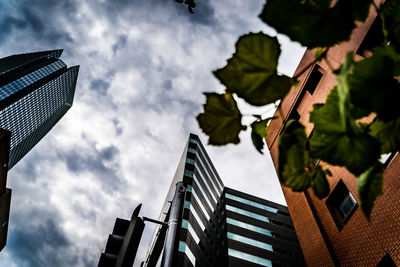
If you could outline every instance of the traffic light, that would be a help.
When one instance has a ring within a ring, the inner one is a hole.
[[[144,228],[144,223],[142,219],[138,216],[140,211],[141,203],[134,211],[130,221],[125,219],[117,218],[114,227],[112,234],[110,234],[106,245],[105,252],[101,254],[99,262],[98,267],[132,267],[135,259],[137,250],[139,245]]]

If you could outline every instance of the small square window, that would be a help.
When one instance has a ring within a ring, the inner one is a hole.
[[[310,75],[307,80],[303,90],[305,90],[309,92],[312,95],[317,87],[323,75],[322,70],[322,68],[318,65],[316,64],[312,70]]]
[[[372,55],[372,49],[375,47],[385,43],[385,40],[384,35],[382,29],[382,21],[379,16],[377,16],[366,35],[359,47],[356,53],[359,55],[363,57],[367,57],[371,55]]]
[[[340,180],[326,201],[326,204],[339,230],[342,230],[344,226],[348,221],[358,206],[353,196],[349,191],[345,185],[342,180]]]
[[[386,254],[383,258],[378,264],[377,267],[395,267],[397,266],[392,259],[389,254]]]

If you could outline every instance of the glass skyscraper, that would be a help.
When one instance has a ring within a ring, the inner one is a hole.
[[[0,59],[0,128],[11,131],[11,136],[10,153],[8,167],[10,169],[43,138],[68,110],[72,106],[77,79],[79,66],[68,67],[60,58],[63,50],[46,51],[14,55]]]
[[[289,266],[305,266],[304,259],[287,207],[229,188],[225,187],[199,139],[196,135],[191,134],[180,161],[159,218],[160,221],[168,222],[171,209],[171,205],[177,182],[183,182],[186,189],[182,211],[178,221],[179,225],[177,232],[178,239],[173,250],[173,266],[179,266],[190,267],[194,266],[221,267],[227,266],[234,267]],[[151,267],[160,265],[163,252],[162,246],[165,235],[165,228],[159,227],[155,231],[143,266]]]

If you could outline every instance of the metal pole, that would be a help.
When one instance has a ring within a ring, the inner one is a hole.
[[[178,240],[179,221],[182,212],[186,189],[183,182],[178,182],[176,185],[176,189],[171,205],[170,213],[167,232],[166,239],[164,246],[164,251],[161,266],[164,267],[172,267],[173,261],[173,257]]]

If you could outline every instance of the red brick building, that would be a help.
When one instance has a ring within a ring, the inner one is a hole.
[[[289,188],[283,187],[285,197],[307,264],[311,266],[374,266],[379,264],[383,266],[400,265],[400,158],[397,153],[389,158],[384,176],[384,194],[378,198],[372,212],[370,221],[364,216],[360,208],[355,177],[343,168],[328,166],[334,175],[328,178],[330,184],[331,192],[327,198],[320,200],[309,190],[303,193],[292,192]],[[307,134],[311,133],[313,126],[309,121],[309,113],[312,109],[312,104],[325,102],[327,95],[337,82],[328,65],[323,61],[312,66],[299,77],[300,85],[293,88],[280,105],[281,112],[276,112],[277,119],[271,122],[266,140],[276,169],[278,162],[278,140],[285,121],[291,118],[297,119],[307,127]],[[356,60],[370,54],[369,48],[378,44],[380,37],[375,30],[380,24],[373,9],[365,24],[360,24],[353,32],[351,40],[331,48],[327,56],[330,64],[334,68],[338,68],[345,58],[346,53],[350,50],[354,51]],[[296,71],[297,73],[314,60],[314,50],[307,50],[304,55]]]

